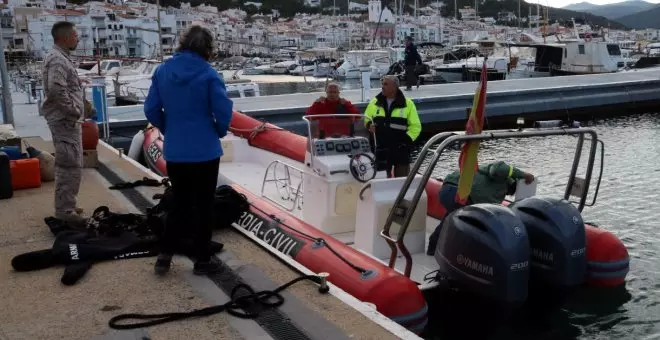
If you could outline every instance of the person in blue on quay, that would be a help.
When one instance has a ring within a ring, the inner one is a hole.
[[[182,36],[179,47],[173,57],[158,67],[154,73],[144,108],[147,120],[164,134],[163,156],[165,160],[175,202],[173,210],[168,214],[160,252],[155,265],[155,273],[162,276],[169,271],[173,254],[182,235],[192,233],[197,251],[194,273],[200,275],[216,272],[219,268],[212,261],[208,248],[212,235],[213,206],[220,158],[223,154],[220,139],[227,134],[232,116],[233,104],[227,95],[224,82],[208,61],[213,57],[215,44],[211,32],[199,26],[193,26]]]
[[[506,196],[515,194],[517,185],[517,180],[524,179],[527,184],[534,182],[534,176],[502,161],[495,162],[479,166],[478,170],[474,175],[473,183],[467,204],[475,204],[484,203],[499,204],[503,202]],[[454,211],[464,206],[455,201],[461,172],[458,170],[446,175],[439,193],[439,200],[446,211],[444,218]],[[429,245],[427,251],[427,255],[433,255],[435,251],[440,233],[442,223],[438,225],[429,238]]]

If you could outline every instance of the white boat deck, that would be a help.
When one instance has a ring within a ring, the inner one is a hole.
[[[298,171],[290,169],[291,188],[284,187],[280,182],[266,182],[262,193],[262,186],[267,167],[272,161],[277,160],[292,167],[303,170],[307,167],[300,163],[263,150],[251,148],[244,139],[233,136],[227,136],[224,141],[232,143],[232,155],[221,163],[219,173],[219,183],[232,184],[237,184],[255,195],[267,198],[274,204],[279,206],[301,220],[305,220],[303,216],[303,206],[306,202],[302,196],[303,187],[300,187],[301,197],[295,198],[295,190],[302,179]],[[424,278],[428,273],[438,269],[438,265],[433,256],[429,256],[424,253],[412,254],[413,262],[411,277],[415,282],[424,283]],[[330,233],[331,236],[345,244],[355,248],[355,232]],[[439,220],[426,216],[426,225],[425,250],[428,246],[428,238],[439,222]],[[405,259],[399,250],[395,267],[399,271],[403,273],[405,269]],[[278,179],[283,179],[285,175],[284,166],[279,165],[275,173]],[[376,258],[387,266],[390,258]],[[268,174],[267,179],[274,179],[274,173],[272,167]],[[376,177],[384,179],[386,175],[382,172]],[[235,154],[240,151],[240,155]],[[365,252],[369,256],[373,256]]]

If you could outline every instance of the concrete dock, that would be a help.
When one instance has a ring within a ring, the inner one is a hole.
[[[186,257],[175,257],[171,273],[162,279],[153,274],[154,258],[147,258],[111,261],[97,264],[74,286],[64,286],[59,282],[64,268],[56,267],[30,272],[16,273],[11,267],[11,259],[18,254],[51,247],[54,239],[43,219],[53,214],[54,182],[47,182],[41,188],[16,191],[13,198],[0,201],[0,305],[5,306],[0,311],[0,339],[287,339],[421,339],[331,284],[330,294],[320,295],[316,284],[300,282],[284,292],[285,305],[254,320],[241,319],[222,313],[207,317],[190,319],[131,331],[114,331],[107,324],[110,318],[118,314],[180,312],[225,303],[229,300],[227,289],[233,287],[237,279],[245,282],[257,290],[272,289],[301,275],[302,269],[291,263],[285,263],[233,229],[215,232],[214,240],[225,243],[225,250],[217,255],[231,276],[219,281],[211,277],[192,276],[192,262]],[[107,189],[112,183],[137,180],[152,174],[102,142],[98,148],[100,167],[84,169],[79,204],[88,215],[99,206],[104,205],[117,212],[144,213],[144,208],[154,203],[150,198],[153,194],[162,192],[162,188],[140,187],[130,190],[115,191]],[[14,97],[17,132],[32,145],[43,150],[53,151],[44,120],[37,115],[35,105],[23,105],[20,94]]]
[[[609,74],[537,78],[496,81],[489,81],[486,114],[490,124],[496,121],[514,122],[519,116],[537,119],[562,119],[597,118],[609,113],[619,114],[641,112],[656,109],[660,106],[660,67]],[[436,127],[454,129],[449,122],[459,122],[463,124],[466,117],[466,109],[471,107],[477,83],[470,83],[427,85],[404,93],[409,97],[414,99],[422,122],[430,130]],[[299,133],[304,133],[305,126],[300,117],[304,112],[322,93],[310,93],[234,99],[234,109]],[[142,105],[138,106],[114,107],[109,109],[109,117],[117,122],[111,123],[111,129],[120,133],[131,127],[142,127],[146,125]],[[363,90],[347,90],[342,92],[342,96],[364,109],[368,100],[381,90],[376,88],[368,90],[363,97]]]

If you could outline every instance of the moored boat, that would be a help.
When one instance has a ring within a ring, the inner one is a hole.
[[[524,301],[527,297],[527,282],[535,280],[529,273],[537,270],[546,282],[564,288],[581,285],[616,286],[624,283],[629,263],[626,247],[611,233],[583,222],[579,212],[585,205],[595,159],[597,136],[591,129],[535,129],[520,131],[490,131],[482,139],[523,138],[536,136],[577,135],[580,153],[586,140],[594,147],[590,154],[587,175],[583,180],[571,174],[565,198],[578,197],[577,208],[563,200],[534,199],[534,193],[515,198],[514,209],[478,205],[458,211],[475,214],[470,216],[453,213],[444,228],[440,244],[433,257],[426,254],[429,235],[446,213],[437,198],[442,182],[430,178],[430,172],[405,178],[389,178],[375,169],[372,148],[373,139],[360,131],[361,122],[354,126],[350,136],[316,138],[310,116],[303,118],[308,121],[308,139],[236,112],[232,120],[232,133],[222,140],[224,152],[217,182],[232,185],[238,191],[246,194],[253,205],[236,226],[269,244],[276,251],[288,256],[313,271],[330,273],[329,281],[361,300],[376,305],[377,310],[415,332],[420,333],[426,325],[428,306],[434,301],[424,301],[422,291],[436,288],[437,282],[428,283],[427,274],[440,271],[475,294],[508,303]],[[161,150],[163,138],[155,127],[145,131],[143,151],[147,164],[161,175],[167,175]],[[435,136],[425,145],[419,157],[433,154],[432,169],[441,152],[455,142],[472,138],[458,133],[444,133]],[[496,241],[487,245],[476,242],[469,250],[453,244],[446,230],[454,230],[453,237],[462,237],[471,242],[480,237],[491,237]],[[518,244],[521,252],[504,256],[509,244],[499,244],[522,237],[527,241]],[[486,232],[473,236],[460,232],[462,221]],[[555,207],[557,214],[547,215],[534,207],[539,204]],[[496,217],[505,213],[516,223],[504,223]],[[533,219],[539,216],[548,221],[547,226]],[[422,163],[419,159],[411,172],[416,173]],[[442,142],[436,151],[429,148],[436,142]],[[489,292],[482,288],[493,287]]]

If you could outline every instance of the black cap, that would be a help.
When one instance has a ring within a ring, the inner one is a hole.
[[[412,36],[406,36],[405,39],[407,41],[413,41],[413,40]]]

